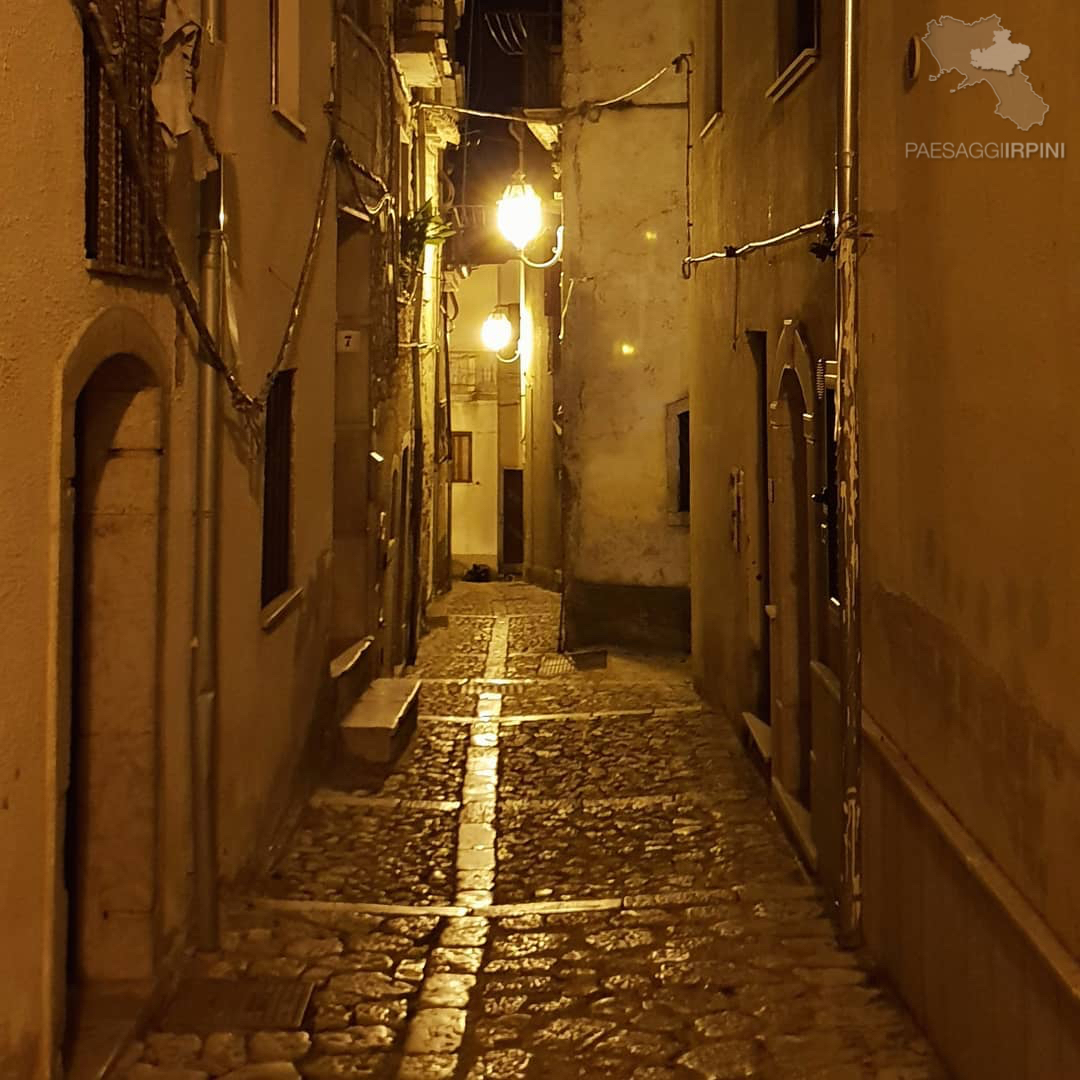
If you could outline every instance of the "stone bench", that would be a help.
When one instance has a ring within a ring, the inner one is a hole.
[[[407,678],[382,678],[374,681],[341,720],[340,727],[346,751],[353,756],[374,764],[385,764],[390,762],[403,750],[415,728],[418,710],[420,680]]]

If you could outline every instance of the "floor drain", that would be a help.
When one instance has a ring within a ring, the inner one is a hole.
[[[162,1022],[161,1030],[177,1033],[205,1033],[234,1030],[294,1030],[300,1027],[313,990],[313,983],[268,977],[242,980],[208,979],[186,979],[181,982]]]
[[[569,657],[557,654],[544,656],[539,667],[539,676],[554,676],[573,673],[577,670]]]

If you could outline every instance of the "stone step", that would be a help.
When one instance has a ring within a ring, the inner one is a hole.
[[[743,711],[742,716],[743,723],[754,747],[766,766],[771,762],[771,728],[752,713]]]
[[[349,644],[340,651],[330,663],[329,672],[334,687],[336,720],[340,723],[360,698],[371,682],[374,674],[374,638],[369,636]]]
[[[347,753],[372,763],[381,764],[389,763],[403,750],[415,728],[419,701],[420,680],[411,678],[381,678],[374,681],[339,724]]]

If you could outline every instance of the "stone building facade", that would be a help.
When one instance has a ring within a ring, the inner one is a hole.
[[[563,409],[562,467],[567,641],[572,646],[605,643],[647,643],[684,651],[689,645],[690,536],[688,507],[681,510],[670,464],[678,454],[677,418],[689,390],[689,288],[677,271],[686,246],[685,82],[673,72],[617,110],[573,112],[563,122],[561,144],[565,223],[563,340],[556,396]],[[563,107],[569,109],[618,97],[688,51],[692,32],[689,6],[667,4],[662,12],[649,3],[566,0],[563,6]]]
[[[414,649],[427,602],[449,574],[446,357],[438,225],[441,160],[457,129],[421,103],[456,102],[460,83],[450,54],[459,5],[427,5],[419,22],[390,4],[164,4],[159,11],[117,0],[97,6],[107,39],[120,46],[115,74],[134,104],[134,131],[152,188],[144,187],[115,117],[109,73],[78,15],[90,7],[59,2],[0,15],[5,153],[0,173],[6,248],[0,267],[0,399],[4,410],[0,592],[5,596],[0,701],[0,944],[6,977],[0,996],[0,1076],[12,1080],[53,1077],[84,1059],[86,1025],[120,982],[134,994],[122,1006],[134,1019],[197,927],[209,931],[199,892],[235,878],[268,842],[309,764],[329,745],[336,715],[377,674],[391,672]],[[177,252],[172,282],[155,241],[147,190]],[[209,348],[180,302],[180,278],[214,343]],[[228,369],[259,409],[232,394],[206,358]]]
[[[775,806],[827,891],[856,918],[863,939],[958,1076],[976,1078],[1080,1075],[1080,969],[1077,965],[1077,731],[1070,679],[1075,582],[1067,568],[1074,477],[1058,466],[1076,446],[1067,406],[1074,369],[1066,360],[1075,288],[1056,241],[1076,213],[1066,194],[1074,166],[1038,146],[1064,143],[1080,87],[1064,52],[1077,16],[1062,5],[985,20],[981,11],[951,10],[973,47],[989,48],[1002,28],[1031,50],[1020,71],[983,74],[963,63],[949,73],[926,43],[944,10],[932,4],[703,3],[696,7],[693,155],[695,255],[728,254],[694,269],[692,374],[694,663],[698,682],[769,763]],[[920,144],[1003,144],[1022,139],[1036,148],[1020,157],[918,158]],[[838,162],[856,166],[857,217],[840,221],[840,237],[813,225],[837,208]],[[1051,105],[1025,132],[1006,114],[1018,89]],[[843,142],[845,53],[854,79],[853,143]],[[805,227],[807,232],[731,258],[743,246]]]

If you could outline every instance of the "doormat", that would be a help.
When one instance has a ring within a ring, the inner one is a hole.
[[[162,1022],[162,1030],[174,1033],[209,1033],[234,1030],[294,1030],[300,1027],[313,990],[313,983],[297,980],[267,977],[235,980],[215,979],[186,979],[181,981]]]

